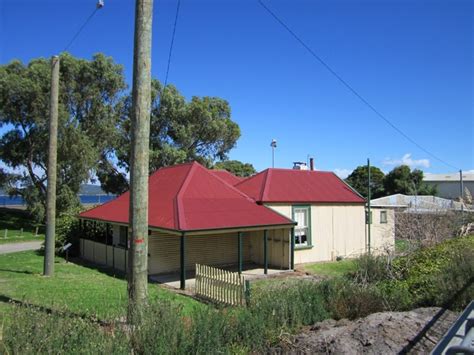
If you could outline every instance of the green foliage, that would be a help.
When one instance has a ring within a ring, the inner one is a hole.
[[[256,171],[252,164],[248,163],[244,163],[237,160],[227,160],[225,161],[221,161],[216,163],[213,168],[216,169],[226,170],[231,173],[237,176],[242,177],[247,177],[252,175],[256,173]]]
[[[209,167],[216,160],[227,160],[227,154],[235,145],[237,140],[240,136],[239,126],[231,120],[230,106],[227,101],[216,97],[192,97],[191,101],[187,101],[174,86],[168,85],[164,90],[159,80],[152,80],[152,104],[150,138],[150,172],[162,167],[195,160]],[[124,98],[121,104],[121,121],[120,125],[122,141],[117,148],[117,154],[120,166],[129,170],[129,155],[130,129],[131,96]]]
[[[420,306],[439,305],[453,296],[472,280],[472,275],[474,275],[474,236],[469,236],[451,239],[430,248],[422,248],[411,254],[394,260],[393,265],[393,269],[397,275],[397,279],[405,282],[415,304]],[[462,299],[468,293],[474,298],[473,288],[472,285],[459,295]]]
[[[359,166],[346,178],[346,182],[363,196],[366,197],[368,196],[368,169],[367,165],[362,165],[364,166]],[[385,174],[378,168],[372,165],[370,169],[371,177],[371,197],[374,198],[385,196],[384,183]]]
[[[432,247],[420,248],[408,255],[396,258],[392,261],[385,256],[374,256],[364,255],[356,260],[357,267],[356,271],[347,275],[349,279],[359,285],[365,285],[376,286],[388,303],[390,309],[404,310],[415,307],[438,306],[448,306],[455,309],[463,308],[474,296],[474,242],[474,236],[469,236],[450,239]]]
[[[82,207],[78,207],[74,208],[71,208],[64,212],[62,212],[56,220],[56,236],[55,240],[57,249],[63,246],[68,243],[72,243],[72,247],[70,251],[70,255],[77,255],[79,251],[79,237],[81,234],[80,224],[77,215],[84,209]]]
[[[424,183],[423,182],[423,171],[415,168],[412,172],[409,166],[403,165],[396,167],[385,176],[384,185],[386,195],[398,194],[396,193],[411,195],[437,195],[436,187],[431,187]]]
[[[60,87],[59,106],[57,214],[79,205],[77,194],[82,183],[90,178],[90,173],[98,168],[98,163],[108,159],[118,139],[116,128],[118,121],[117,103],[126,86],[124,80],[121,66],[114,63],[112,59],[101,54],[95,54],[91,61],[74,58],[66,52],[60,55]],[[50,68],[50,61],[43,58],[32,60],[27,66],[16,60],[0,67],[0,125],[7,125],[8,129],[2,136],[0,147],[0,159],[10,168],[23,170],[22,174],[8,174],[8,190],[10,194],[22,196],[25,200],[29,210],[38,222],[44,219],[45,209],[49,106]]]
[[[436,187],[427,185],[423,181],[423,171],[415,168],[412,172],[409,167],[405,165],[401,165],[396,167],[386,175],[377,167],[371,165],[371,198],[377,198],[394,194],[421,195],[436,195],[437,191]],[[356,169],[344,180],[364,197],[368,197],[368,170],[366,165],[356,167]]]

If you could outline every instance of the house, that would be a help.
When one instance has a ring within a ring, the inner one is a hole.
[[[185,288],[186,272],[194,270],[196,263],[211,265],[237,265],[240,272],[244,263],[254,263],[262,265],[266,273],[269,266],[287,269],[293,269],[294,262],[292,250],[291,233],[295,224],[292,220],[264,206],[258,205],[249,197],[220,178],[213,172],[194,162],[160,169],[149,177],[149,248],[148,271],[150,275],[176,272],[180,273],[181,288]],[[81,256],[94,262],[108,265],[123,270],[127,270],[127,262],[129,207],[129,191],[114,200],[79,214],[85,228],[85,233],[92,228],[98,230],[97,223],[106,224],[104,236],[90,240],[82,237],[80,242]]]
[[[435,186],[437,189],[437,196],[448,199],[458,199],[462,194],[466,199],[466,190],[468,190],[470,195],[474,197],[474,172],[467,173],[462,173],[462,186],[461,184],[460,173],[440,174],[425,174],[423,180],[424,183],[430,186]],[[463,191],[461,194],[461,188]]]
[[[170,273],[180,273],[180,287],[185,288],[186,273],[194,271],[196,263],[215,266],[236,266],[240,273],[244,264],[261,265],[266,274],[270,268],[281,269],[294,269],[295,263],[334,260],[337,256],[350,257],[366,252],[369,243],[365,220],[365,200],[356,192],[333,173],[327,172],[284,169],[270,169],[238,182],[227,173],[207,169],[195,162],[160,169],[149,177],[149,226],[148,271],[150,275],[160,275]],[[127,267],[129,204],[129,193],[127,192],[114,200],[79,214],[83,227],[83,236],[80,240],[81,256],[96,263],[103,264],[125,271]],[[372,251],[384,246],[394,247],[393,235],[385,236],[373,229],[371,244]]]
[[[337,257],[351,257],[356,256],[367,251],[368,243],[368,230],[365,223],[365,199],[332,172],[294,169],[280,169],[272,168],[263,171],[239,183],[235,187],[253,199],[259,204],[267,207],[297,222],[295,229],[295,263],[302,263],[333,260]],[[371,228],[371,250],[379,250],[394,247],[394,235],[373,224]],[[393,219],[386,218],[382,224],[393,223]]]

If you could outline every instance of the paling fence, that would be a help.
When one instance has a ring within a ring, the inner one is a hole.
[[[245,280],[241,274],[205,265],[196,264],[195,289],[196,294],[201,297],[209,300],[213,302],[229,305],[245,305],[249,300],[249,293],[250,291],[249,282]]]

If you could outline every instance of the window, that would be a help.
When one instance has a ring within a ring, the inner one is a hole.
[[[296,207],[293,207],[293,219],[298,223],[295,227],[295,246],[296,248],[300,247],[311,246],[311,239],[310,232],[311,234],[310,217],[310,206],[300,206]]]
[[[387,222],[387,211],[380,211],[380,223],[382,224],[386,224]]]
[[[124,226],[120,226],[119,233],[119,244],[120,246],[127,247],[128,243],[128,227]]]

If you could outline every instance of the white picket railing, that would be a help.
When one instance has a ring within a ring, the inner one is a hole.
[[[238,273],[204,265],[196,264],[195,291],[197,295],[214,302],[230,305],[242,305],[245,303],[246,289],[248,285],[242,275]]]

